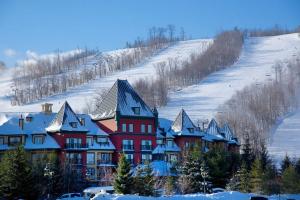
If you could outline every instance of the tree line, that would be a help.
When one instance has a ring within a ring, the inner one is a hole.
[[[242,154],[234,153],[226,151],[222,148],[216,147],[210,150],[206,153],[202,153],[200,149],[197,145],[186,150],[182,154],[178,163],[174,164],[172,175],[165,177],[154,177],[151,166],[152,165],[146,164],[138,168],[136,174],[125,157],[121,155],[115,177],[114,184],[115,192],[121,194],[138,194],[142,196],[153,196],[163,189],[163,194],[168,195],[178,194],[207,193],[211,193],[213,188],[217,187],[224,188],[229,191],[237,191],[249,193],[264,194],[268,195],[277,194],[296,194],[300,192],[300,158],[293,161],[287,156],[283,160],[279,170],[269,156],[265,146],[262,144],[259,152],[254,153],[248,140],[242,147]]]
[[[123,49],[112,52],[106,52],[102,53],[95,49],[89,49],[79,50],[72,54],[65,54],[58,51],[51,57],[39,57],[19,63],[15,69],[13,80],[12,95],[11,101],[12,105],[20,105],[24,104],[53,95],[62,93],[73,87],[81,85],[95,79],[103,77],[115,72],[125,70],[133,67],[147,58],[153,55],[162,49],[167,47],[180,40],[184,40],[186,38],[185,33],[182,27],[178,33],[174,25],[169,25],[166,27],[154,27],[150,28],[146,39],[137,38],[133,43],[126,42],[126,49]]]
[[[264,83],[258,82],[239,91],[228,101],[224,105],[220,106],[217,118],[220,123],[228,123],[233,130],[242,142],[246,137],[250,137],[251,144],[254,149],[259,149],[260,143],[263,143],[269,140],[271,132],[271,128],[277,123],[278,119],[297,108],[299,100],[300,68],[299,56],[295,60],[291,60],[287,64],[282,62],[277,62],[273,68],[275,71],[275,77],[272,79],[269,73],[265,75],[270,78]]]
[[[170,59],[166,62],[161,62],[156,65],[156,73],[155,78],[141,79],[137,80],[134,84],[134,87],[143,99],[151,106],[163,106],[167,104],[168,100],[168,93],[172,90],[176,90],[197,83],[209,74],[227,67],[237,61],[241,52],[244,40],[243,32],[237,29],[233,29],[235,30],[220,32],[215,38],[213,42],[203,54],[199,55],[193,54],[188,61],[180,62],[175,59]]]
[[[281,27],[278,25],[274,25],[273,27],[264,29],[246,29],[245,32],[251,37],[256,37],[269,36],[273,36],[285,34],[294,33],[299,33],[300,35],[300,26],[296,27],[297,28],[290,29]]]

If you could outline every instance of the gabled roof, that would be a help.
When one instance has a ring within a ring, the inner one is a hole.
[[[69,131],[87,132],[88,131],[85,127],[81,125],[80,121],[77,116],[74,112],[70,106],[67,101],[66,101],[58,112],[53,120],[50,124],[46,129],[49,132]],[[76,126],[71,126],[71,123],[76,123]]]
[[[211,135],[218,136],[213,140],[226,140],[217,123],[215,120],[216,119],[212,119],[210,122],[206,131],[206,133]]]
[[[187,114],[184,109],[181,109],[180,113],[177,116],[175,120],[172,124],[171,128],[175,135],[188,135],[193,136],[193,135],[197,136],[201,135],[200,131],[196,129],[196,126],[195,126],[190,118]]]
[[[93,119],[96,120],[115,117],[117,111],[122,116],[127,116],[150,117],[155,117],[153,112],[150,108],[140,97],[132,87],[127,80],[119,80],[119,78],[105,96],[100,104],[96,115],[94,115]],[[140,114],[135,114],[133,110],[137,106],[140,110]]]

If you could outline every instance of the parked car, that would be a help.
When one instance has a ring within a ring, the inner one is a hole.
[[[268,200],[268,198],[261,196],[254,196],[250,197],[250,200]]]
[[[57,198],[56,200],[83,200],[83,198],[81,194],[79,193],[66,193],[68,194],[64,194]]]
[[[91,187],[84,189],[83,193],[83,197],[86,199],[90,199],[94,197],[97,194],[107,194],[105,193],[111,194],[115,191],[114,190],[113,186],[103,186],[101,187]]]
[[[225,189],[223,188],[212,188],[211,192],[212,190],[212,194],[213,193],[225,192]]]

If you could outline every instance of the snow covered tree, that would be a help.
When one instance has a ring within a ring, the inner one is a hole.
[[[144,164],[146,165],[136,167],[136,171],[135,175],[133,178],[133,192],[143,196],[152,196],[154,193],[154,188],[155,180],[153,175],[153,171],[149,163]]]
[[[121,154],[119,158],[118,166],[114,182],[114,188],[116,192],[116,193],[123,194],[130,194],[131,192],[133,180],[131,170],[130,164],[127,160],[124,154]]]
[[[0,195],[6,199],[24,198],[27,199],[35,199],[36,197],[35,189],[35,185],[33,181],[32,171],[31,166],[28,160],[27,155],[23,147],[24,146],[19,146],[14,150],[7,151],[4,155],[0,164]]]
[[[232,178],[231,178],[226,186],[226,190],[233,191],[238,191],[240,188],[240,179],[239,174],[240,176],[240,172],[238,169],[237,173],[233,174]]]
[[[250,180],[251,192],[256,193],[261,193],[262,189],[262,182],[263,174],[262,165],[260,159],[256,158],[254,162],[252,168],[250,172]]]
[[[296,173],[295,168],[291,165],[290,165],[283,171],[282,178],[282,183],[283,191],[284,193],[293,194],[298,194],[300,191],[300,176]]]
[[[286,154],[283,160],[282,159],[281,168],[281,169],[282,174],[285,170],[286,169],[290,166],[292,165],[292,163],[288,155]]]

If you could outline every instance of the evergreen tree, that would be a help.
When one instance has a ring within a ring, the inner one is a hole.
[[[133,189],[132,187],[133,192],[143,196],[152,196],[154,193],[154,187],[155,179],[154,181],[153,171],[149,163],[147,163],[143,166],[139,165],[136,169],[136,172],[134,177],[133,178]]]
[[[250,181],[249,183],[250,178],[250,174],[248,170],[247,169],[247,165],[244,161],[241,166],[241,168],[238,176],[240,177],[240,191],[242,192],[246,192],[246,193],[250,192]]]
[[[300,158],[296,161],[295,165],[295,169],[299,176],[300,176]]]
[[[209,170],[209,175],[212,182],[215,187],[220,187],[224,188],[226,185],[228,180],[230,179],[231,173],[229,158],[231,156],[221,148],[214,148],[205,154],[205,156]]]
[[[292,165],[292,163],[288,155],[286,154],[284,159],[283,160],[281,164],[281,172],[283,173],[285,170],[286,169],[290,166]]]
[[[296,173],[295,168],[291,165],[290,165],[283,171],[282,178],[282,183],[283,191],[284,193],[293,194],[298,194],[300,191],[300,176]]]
[[[268,165],[271,164],[271,160],[270,160],[266,146],[264,142],[262,142],[261,145],[260,154],[259,158],[260,158],[262,170],[265,171]]]
[[[249,170],[250,172],[252,164],[254,161],[254,159],[255,157],[250,144],[249,136],[246,136],[244,140],[245,140],[245,143],[243,144],[242,153],[243,151],[242,156],[242,160],[245,164],[248,172]]]
[[[124,154],[121,154],[119,159],[117,171],[114,182],[114,188],[116,192],[116,193],[123,194],[130,194],[133,181],[130,164],[127,160]]]
[[[233,191],[238,191],[240,188],[240,172],[238,169],[237,173],[233,174],[232,178],[231,178],[226,186],[226,190]]]
[[[175,186],[175,182],[174,177],[170,176],[168,176],[166,182],[164,186],[164,190],[166,195],[172,195],[174,192]]]
[[[31,166],[28,160],[27,155],[23,147],[24,146],[18,146],[15,150],[7,151],[4,155],[2,160],[0,164],[0,194],[6,199],[24,198],[25,199],[36,199],[35,186],[33,180],[32,171]]]
[[[250,172],[250,180],[251,192],[256,193],[261,193],[262,191],[262,185],[263,181],[262,180],[263,174],[262,165],[260,159],[255,159],[255,160],[253,164],[252,168]]]
[[[278,175],[276,167],[274,165],[268,164],[263,175],[263,180],[262,189],[263,193],[268,195],[275,194],[280,194],[280,182],[278,178]]]

